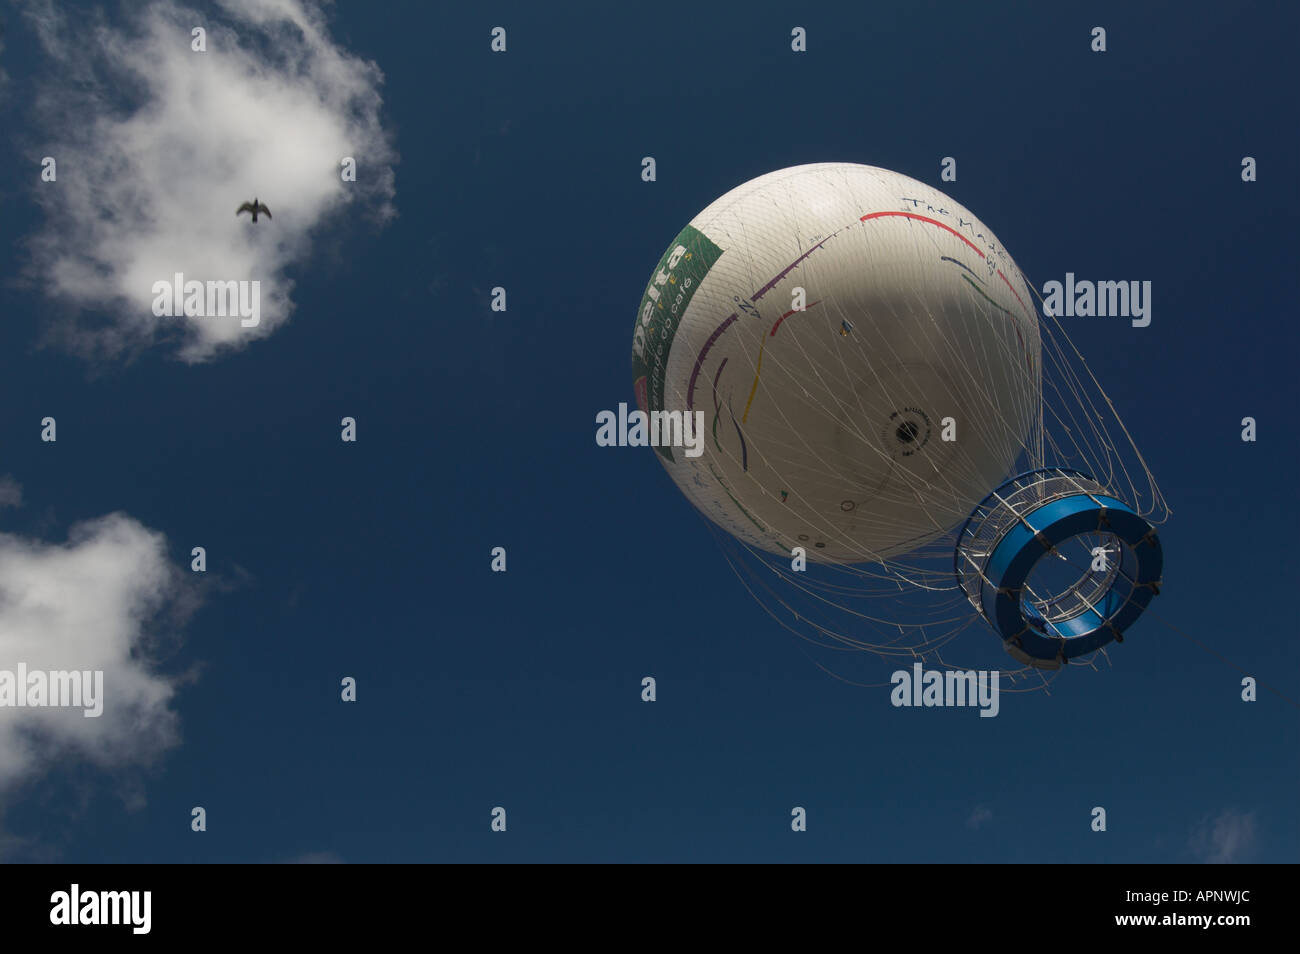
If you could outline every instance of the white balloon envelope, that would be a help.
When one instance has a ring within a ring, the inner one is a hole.
[[[662,463],[691,503],[788,584],[773,590],[768,573],[741,572],[752,594],[765,593],[785,611],[774,617],[806,626],[811,638],[887,656],[928,659],[975,618],[988,620],[1011,655],[1033,670],[1089,661],[1139,616],[1160,587],[1163,557],[1153,524],[1168,513],[1154,480],[1100,385],[1051,313],[1039,321],[1036,294],[994,233],[969,210],[928,185],[885,169],[848,163],[819,163],[774,171],[735,188],[701,211],[666,249],[642,296],[633,338],[633,387]],[[845,614],[850,633],[812,617],[827,607]],[[800,558],[825,565],[826,578],[800,572]],[[698,429],[671,440],[677,422],[698,423]]]
[[[634,339],[634,385],[643,412],[704,412],[705,453],[692,459],[679,448],[658,448],[672,479],[701,511],[733,535],[770,552],[787,554],[802,545],[814,560],[855,563],[906,552],[952,530],[1011,470],[1040,407],[1040,345],[1033,297],[1011,258],[991,230],[968,210],[928,185],[884,169],[844,163],[822,163],[785,169],[759,177],[722,196],[692,220],[665,253],[642,301]]]

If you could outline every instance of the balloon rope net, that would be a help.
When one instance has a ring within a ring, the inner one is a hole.
[[[790,556],[773,555],[734,538],[709,522],[734,572],[751,595],[777,623],[816,649],[839,654],[867,654],[895,664],[919,661],[947,669],[967,669],[970,656],[1002,666],[1013,661],[1001,651],[1000,641],[968,600],[952,572],[958,530],[931,519],[934,525],[927,541],[899,556],[857,549],[856,562],[812,562],[803,570],[794,570]],[[1100,382],[1033,285],[1017,273],[1045,316],[1037,319],[1040,345],[1036,387],[1016,392],[985,426],[1014,443],[1007,456],[1020,458],[1015,473],[1049,466],[1082,470],[1155,525],[1165,522],[1170,512],[1149,467]],[[960,360],[975,348],[987,350],[990,334],[977,334],[979,320],[1006,328],[1006,311],[990,299],[973,296],[962,321],[938,340],[953,353],[951,365],[962,370],[946,383],[952,396],[987,395],[988,384],[978,362]],[[787,473],[790,469],[817,479],[844,481],[805,440],[802,446],[764,449],[768,462]],[[976,467],[958,444],[944,471],[912,476],[908,489],[918,503],[936,489],[949,492]],[[1017,664],[1001,670],[1004,691],[1042,691],[1063,669],[1047,671]],[[857,347],[872,349],[858,356],[858,366],[870,370],[903,360],[889,336],[863,337]],[[804,392],[807,400],[841,424],[870,419],[865,409],[831,405]],[[846,330],[863,319],[847,304],[830,301],[821,303]],[[925,308],[919,296],[898,310],[893,327],[903,327]],[[801,363],[786,358],[791,370],[822,377],[817,366],[805,352]],[[1068,664],[1096,668],[1099,656],[1109,661],[1105,648]],[[835,677],[859,685],[889,685],[852,680],[814,659],[814,663]],[[842,544],[848,544],[833,526],[816,528]],[[951,644],[972,627],[975,631],[960,644],[961,664]],[[815,260],[806,264],[808,286],[816,287]],[[875,438],[859,429],[854,437],[874,449]],[[1062,554],[1061,558],[1085,574],[1089,567]],[[1027,433],[1015,425],[1016,421],[1030,421]],[[769,353],[764,360],[780,363],[777,355]]]

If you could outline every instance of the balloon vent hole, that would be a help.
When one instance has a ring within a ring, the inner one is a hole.
[[[906,444],[914,442],[919,435],[920,431],[915,423],[908,421],[899,425],[895,432],[896,439],[901,443]]]

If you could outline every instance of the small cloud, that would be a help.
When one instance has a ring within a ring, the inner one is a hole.
[[[21,663],[29,671],[102,671],[102,714],[88,719],[81,707],[0,707],[0,796],[13,785],[38,777],[64,759],[84,760],[107,770],[149,764],[179,740],[178,718],[171,702],[184,677],[160,674],[154,662],[159,636],[169,637],[177,605],[193,599],[183,573],[168,560],[166,538],[122,512],[75,525],[63,545],[0,532],[0,667],[13,674]]]
[[[1228,809],[1213,817],[1207,815],[1193,831],[1189,843],[1190,850],[1201,861],[1212,864],[1235,863],[1247,860],[1252,853],[1256,842],[1256,818],[1254,812],[1240,812]]]
[[[56,157],[58,180],[36,189],[47,222],[31,240],[30,277],[71,313],[47,328],[48,338],[88,358],[113,358],[165,341],[186,362],[204,362],[266,336],[288,320],[293,309],[291,268],[307,256],[314,231],[364,209],[380,222],[392,219],[396,154],[382,121],[381,70],[335,43],[318,8],[291,0],[222,0],[220,14],[199,14],[172,0],[129,6],[130,16],[109,20],[100,14],[66,13],[48,0],[38,0],[27,11],[49,65],[37,88],[34,157]],[[240,317],[156,318],[154,283],[171,283],[178,272],[188,282],[258,282],[259,324],[244,328]],[[234,211],[255,196],[271,208],[275,218],[255,224]],[[204,23],[207,52],[191,50],[191,27]],[[353,157],[358,169],[356,182],[342,181],[340,163]]]
[[[990,809],[982,805],[975,807],[966,821],[966,826],[973,830],[977,830],[989,822],[993,818],[993,814]]]
[[[19,507],[22,503],[22,489],[20,484],[9,475],[0,476],[0,507]]]

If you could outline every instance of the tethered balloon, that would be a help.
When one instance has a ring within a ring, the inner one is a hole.
[[[642,298],[633,339],[633,385],[642,411],[662,415],[703,413],[705,452],[693,458],[668,445],[656,448],[663,464],[691,503],[747,550],[746,585],[788,625],[796,621],[811,638],[889,656],[922,658],[937,652],[978,615],[987,620],[1017,661],[1039,670],[1087,660],[1130,626],[1160,587],[1162,554],[1154,526],[1167,512],[1148,471],[1104,394],[1052,317],[1039,320],[1034,291],[992,230],[961,205],[928,185],[883,169],[843,162],[780,169],[744,184],[716,200],[690,222],[663,254]],[[825,625],[810,608],[848,614],[844,625]],[[815,566],[806,574],[790,564],[802,553]]]

